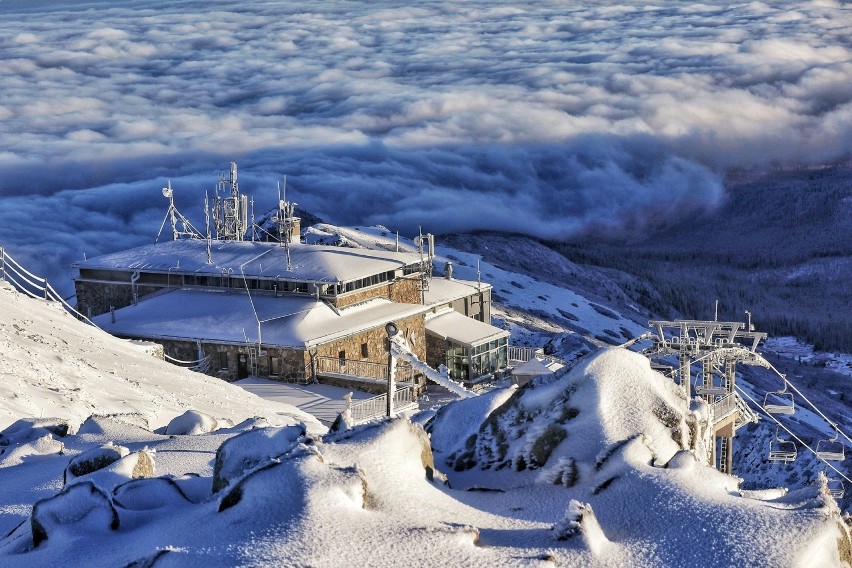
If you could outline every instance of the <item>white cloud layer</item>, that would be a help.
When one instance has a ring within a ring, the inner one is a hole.
[[[285,174],[298,202],[328,220],[346,223],[383,223],[410,233],[419,223],[433,231],[504,229],[555,239],[594,227],[615,230],[638,226],[665,213],[684,215],[698,207],[711,207],[722,199],[721,174],[726,168],[835,159],[852,149],[852,48],[849,41],[852,11],[833,2],[685,3],[536,2],[526,6],[508,3],[427,1],[416,4],[332,2],[141,2],[1,0],[0,11],[0,241],[44,267],[42,272],[64,275],[69,260],[150,240],[160,222],[159,188],[171,176],[179,198],[196,207],[230,159],[239,161],[245,187],[265,206],[274,204],[274,180]]]

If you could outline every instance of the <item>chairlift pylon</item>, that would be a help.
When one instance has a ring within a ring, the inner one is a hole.
[[[797,449],[795,443],[791,440],[786,440],[779,438],[779,434],[780,426],[777,426],[774,439],[770,441],[768,459],[770,461],[782,461],[786,463],[794,461],[797,456]]]
[[[843,461],[845,457],[845,446],[839,439],[839,429],[834,425],[835,433],[833,438],[818,441],[816,449],[816,455],[823,460],[832,461]]]

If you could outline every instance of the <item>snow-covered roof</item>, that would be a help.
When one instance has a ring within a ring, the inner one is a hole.
[[[385,299],[376,299],[341,310],[336,310],[325,303],[312,298],[291,296],[249,295],[244,293],[212,290],[176,290],[148,298],[116,311],[114,324],[109,312],[93,318],[96,324],[109,333],[127,337],[200,341],[219,343],[245,343],[246,337],[252,342],[258,341],[258,318],[260,322],[261,341],[265,345],[299,348],[305,348],[324,343],[426,311],[428,307],[419,305],[395,303]]]
[[[553,373],[564,366],[556,361],[543,360],[534,358],[515,367],[512,371],[512,375],[535,376]]]
[[[185,239],[152,244],[100,256],[74,263],[74,267],[82,269],[131,270],[143,270],[147,272],[217,274],[230,271],[231,275],[240,275],[242,270],[246,276],[313,282],[345,282],[398,269],[419,262],[419,254],[294,243],[290,247],[291,269],[287,270],[286,249],[277,243],[257,242],[213,241],[211,250],[213,263],[207,264],[207,244],[205,240]]]
[[[425,325],[426,331],[443,339],[448,339],[456,343],[470,346],[474,346],[503,337],[509,337],[509,332],[485,323],[465,316],[453,310],[446,310],[426,319]]]
[[[432,305],[450,302],[462,298],[470,296],[477,292],[491,289],[491,285],[486,283],[478,284],[477,282],[464,280],[440,278],[435,277],[429,281],[429,288],[425,293],[425,302]]]

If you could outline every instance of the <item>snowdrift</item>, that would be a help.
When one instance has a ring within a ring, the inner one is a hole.
[[[76,320],[56,303],[32,299],[16,292],[6,282],[0,282],[0,350],[4,354],[0,375],[0,430],[20,418],[51,417],[64,421],[73,432],[91,413],[133,415],[152,428],[164,427],[175,418],[189,411],[212,418],[196,431],[212,428],[214,423],[230,425],[256,415],[289,424],[303,421],[320,432],[324,428],[312,417],[289,405],[267,401],[223,381],[183,369],[151,356],[149,349],[115,337]]]

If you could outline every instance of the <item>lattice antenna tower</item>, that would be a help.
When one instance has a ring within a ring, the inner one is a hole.
[[[216,191],[216,195],[213,206],[213,215],[214,225],[218,239],[239,241],[243,241],[248,228],[248,197],[240,193],[238,183],[237,164],[231,161],[229,174],[220,173]]]
[[[287,262],[287,271],[291,270],[291,262],[290,245],[292,238],[292,229],[296,203],[287,201],[286,198],[286,176],[284,176],[283,198],[280,182],[278,186],[279,195],[278,226],[279,240],[285,249]]]
[[[173,240],[177,240],[181,237],[198,238],[202,238],[201,234],[191,223],[176,207],[174,201],[174,191],[171,185],[171,179],[166,187],[162,189],[162,195],[169,200],[169,206],[157,235],[155,242],[158,242],[164,228],[167,220],[170,220],[173,232]]]

